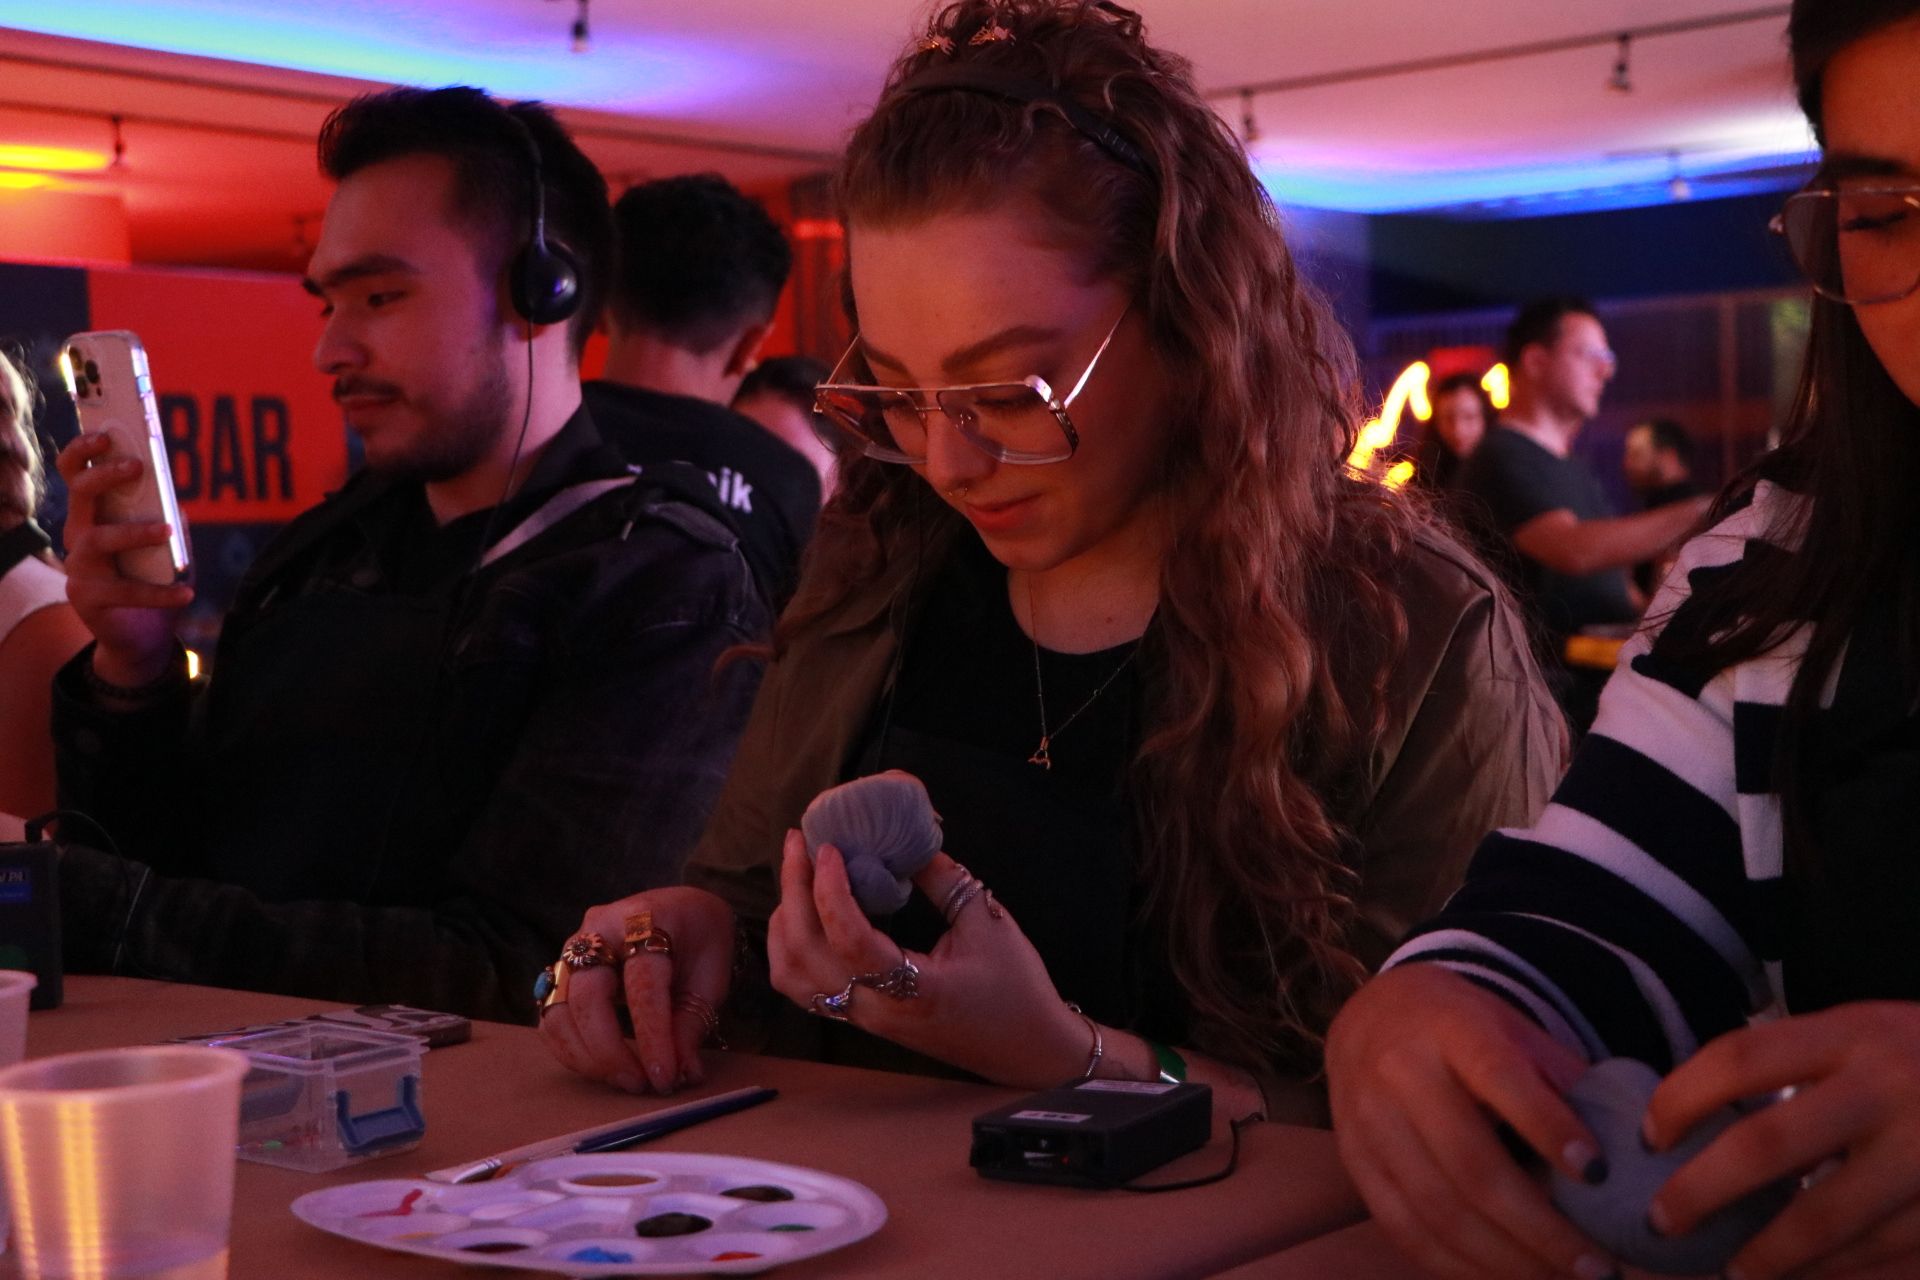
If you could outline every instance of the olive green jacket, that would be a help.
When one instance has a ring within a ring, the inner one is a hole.
[[[1542,811],[1565,766],[1566,735],[1561,714],[1536,671],[1522,618],[1488,571],[1447,539],[1423,534],[1404,556],[1398,588],[1408,623],[1407,647],[1390,681],[1391,717],[1367,773],[1340,817],[1356,835],[1359,921],[1352,949],[1370,969],[1377,968],[1411,926],[1436,913],[1459,883],[1479,839],[1496,828],[1528,824]],[[687,868],[687,882],[726,898],[753,933],[762,929],[779,899],[778,871],[783,838],[816,794],[843,781],[892,675],[910,587],[904,568],[852,593],[769,666],[715,813]],[[1276,1119],[1324,1124],[1324,1090],[1305,1081],[1269,1079],[1267,1093]],[[792,1019],[768,1046],[779,1052],[806,1053],[810,1019]],[[794,608],[829,595],[817,574],[809,574]]]

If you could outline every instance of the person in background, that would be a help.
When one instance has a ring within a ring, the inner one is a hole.
[[[832,496],[835,455],[816,427],[815,388],[830,375],[828,366],[805,355],[761,360],[743,379],[730,406],[737,412],[750,418],[811,460],[820,478],[823,503]]]
[[[314,361],[365,447],[367,466],[273,538],[248,571],[223,628],[210,682],[190,683],[173,622],[192,590],[120,577],[113,553],[165,540],[164,526],[99,523],[102,495],[137,478],[138,463],[109,463],[85,436],[59,458],[69,489],[69,595],[95,640],[55,681],[55,727],[62,799],[100,821],[126,857],[70,845],[60,862],[68,966],[356,1002],[395,1002],[495,1019],[528,1020],[527,978],[586,903],[640,881],[675,883],[728,766],[757,678],[752,663],[713,673],[720,654],[765,634],[770,618],[702,476],[662,467],[636,478],[581,408],[578,360],[600,301],[610,231],[604,179],[539,104],[504,105],[471,88],[403,89],[358,98],[329,117],[319,139],[321,170],[336,183],[304,282],[321,316]]]
[[[1654,418],[1631,427],[1624,442],[1623,474],[1645,511],[1696,497],[1702,490],[1692,477],[1694,440],[1681,424],[1671,418]],[[1636,589],[1650,598],[1674,560],[1670,554],[1640,562],[1632,571]]]
[[[19,365],[0,350],[0,812],[30,819],[55,808],[55,771],[51,724],[51,686],[54,673],[78,652],[90,637],[67,599],[65,575],[52,555],[50,539],[33,520],[45,491],[41,457],[32,419],[33,392]]]
[[[1583,427],[1598,413],[1601,397],[1616,364],[1600,319],[1589,302],[1573,298],[1544,298],[1523,306],[1508,329],[1504,355],[1512,377],[1510,405],[1461,471],[1460,490],[1470,501],[1484,550],[1507,572],[1549,652],[1544,663],[1576,731],[1589,726],[1606,671],[1566,662],[1566,640],[1589,629],[1631,627],[1646,604],[1627,575],[1632,565],[1667,552],[1701,522],[1708,500],[1698,498],[1630,516],[1616,516],[1597,479],[1571,451]]]
[[[1456,487],[1462,468],[1495,422],[1495,411],[1478,375],[1461,371],[1440,380],[1429,393],[1432,414],[1416,453],[1416,481],[1437,492]]]
[[[791,249],[780,228],[762,206],[714,173],[661,179],[632,187],[614,204],[615,254],[606,321],[608,350],[602,378],[585,385],[586,403],[609,440],[636,464],[684,461],[706,471],[768,596],[778,605],[789,597],[821,503],[821,481],[809,457],[728,407],[770,331],[775,309],[791,267]]]
[[[1789,199],[1777,224],[1817,291],[1803,370],[1778,450],[1734,482],[1716,509],[1719,524],[1687,545],[1617,674],[1554,802],[1531,829],[1490,835],[1460,892],[1346,1008],[1333,1027],[1328,1057],[1340,1149],[1378,1224],[1429,1272],[1463,1279],[1610,1274],[1614,1262],[1557,1214],[1496,1133],[1504,1125],[1569,1175],[1606,1179],[1598,1148],[1560,1096],[1590,1060],[1628,1055],[1667,1073],[1644,1119],[1645,1142],[1660,1152],[1725,1106],[1791,1089],[1791,1095],[1736,1121],[1657,1189],[1648,1218],[1656,1231],[1682,1234],[1751,1188],[1819,1171],[1726,1268],[1726,1276],[1905,1278],[1920,1274],[1920,880],[1913,807],[1920,790],[1920,512],[1910,489],[1920,470],[1920,242],[1906,230],[1920,200],[1920,0],[1867,3],[1795,0],[1788,35],[1798,95],[1824,152],[1810,186]]]
[[[1477,827],[1526,820],[1546,798],[1563,758],[1558,716],[1532,667],[1520,621],[1491,574],[1408,501],[1345,468],[1360,421],[1350,343],[1297,268],[1240,143],[1195,87],[1186,61],[1149,44],[1138,13],[1082,0],[964,0],[944,7],[891,69],[875,112],[854,132],[839,175],[857,336],[818,398],[841,440],[841,473],[727,787],[683,885],[588,910],[572,955],[633,938],[610,962],[577,968],[540,1028],[566,1067],[626,1088],[669,1091],[700,1075],[705,1016],[734,994],[742,1024],[766,1014],[758,1046],[837,1061],[973,1075],[1028,1089],[1088,1078],[1205,1080],[1222,1115],[1324,1122],[1320,1043],[1331,1013],[1416,917],[1449,895]],[[944,822],[944,851],[917,878],[918,896],[877,924],[861,913],[836,850],[811,859],[796,827],[810,800],[838,783],[890,769],[922,780]],[[615,1014],[624,1005],[638,1035],[623,1040]]]

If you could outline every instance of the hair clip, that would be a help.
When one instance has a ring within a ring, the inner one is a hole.
[[[917,45],[917,52],[926,53],[939,52],[951,56],[954,51],[953,41],[948,36],[936,34],[930,34]]]
[[[977,47],[992,43],[1014,40],[1014,34],[995,20],[989,26],[978,29],[968,40],[969,47]]]

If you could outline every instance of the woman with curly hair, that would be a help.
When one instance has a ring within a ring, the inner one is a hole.
[[[711,1005],[772,1025],[760,1046],[843,1062],[958,1071],[1033,1088],[1089,1076],[1205,1079],[1230,1116],[1320,1117],[1319,1048],[1332,1013],[1422,911],[1442,901],[1460,875],[1475,829],[1530,817],[1559,773],[1563,734],[1514,614],[1485,570],[1382,486],[1344,471],[1358,421],[1351,348],[1296,267],[1240,146],[1195,90],[1185,61],[1150,45],[1134,12],[1086,0],[967,0],[947,6],[893,68],[876,109],[853,135],[839,175],[857,339],[819,396],[843,466],[716,815],[681,886],[589,910],[563,997],[549,996],[542,1032],[566,1066],[636,1091],[695,1079]],[[812,861],[794,825],[818,792],[890,768],[919,777],[945,821],[945,850],[916,879],[924,898],[876,923],[861,913],[831,847]],[[623,996],[637,1035],[623,1040],[615,1015]],[[791,1002],[754,1007],[767,982]]]

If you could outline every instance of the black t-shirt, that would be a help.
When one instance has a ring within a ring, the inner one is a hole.
[[[1593,625],[1631,623],[1639,617],[1630,595],[1628,573],[1623,567],[1582,575],[1562,575],[1520,555],[1510,541],[1514,530],[1540,515],[1565,508],[1582,520],[1607,518],[1615,514],[1595,478],[1578,460],[1558,456],[1517,431],[1496,426],[1464,464],[1458,488],[1470,500],[1462,505],[1488,558],[1500,567],[1542,628],[1552,637],[1561,638]]]
[[[1187,1034],[1187,1007],[1153,934],[1141,924],[1136,855],[1138,840],[1127,775],[1140,741],[1145,657],[1134,643],[1083,655],[1039,650],[1052,768],[1030,764],[1042,737],[1034,644],[1015,620],[1007,595],[1006,570],[973,537],[964,537],[940,570],[907,639],[894,694],[881,709],[858,773],[901,767],[921,778],[944,822],[946,851],[982,880],[1020,923],[1064,999],[1078,1003],[1095,1019],[1175,1043]],[[934,906],[917,894],[885,927],[909,950],[929,950],[945,927]]]
[[[584,397],[601,434],[635,464],[685,461],[706,471],[741,540],[742,551],[777,609],[792,594],[801,554],[812,533],[821,503],[820,478],[811,461],[755,422],[714,402],[603,381],[584,383]]]

